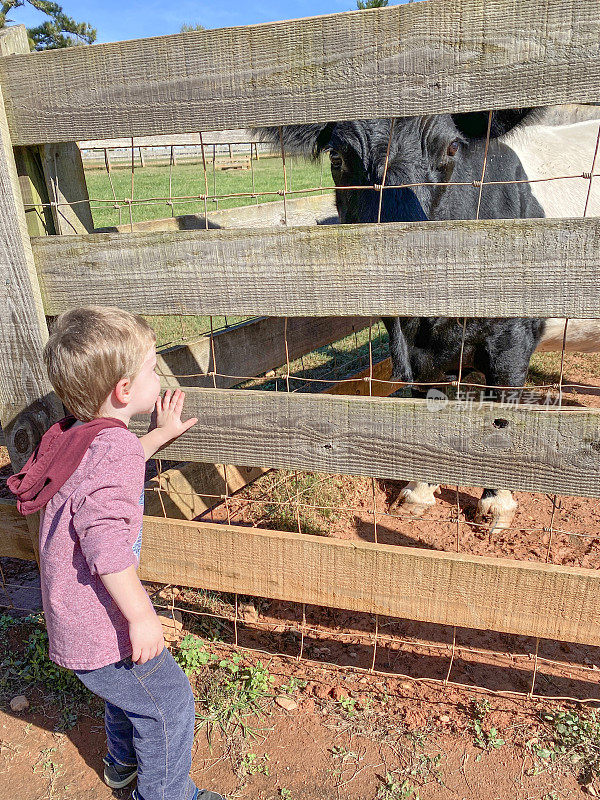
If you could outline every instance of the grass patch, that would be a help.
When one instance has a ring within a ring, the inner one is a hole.
[[[36,687],[42,689],[46,698],[60,707],[60,714],[56,730],[67,730],[77,723],[78,707],[84,703],[88,709],[93,696],[71,671],[63,668],[51,661],[48,656],[48,638],[42,615],[37,613],[19,619],[3,613],[0,617],[0,698],[5,701],[17,694],[23,694],[29,689]]]
[[[240,736],[244,739],[249,736],[255,737],[259,734],[251,722],[253,718],[267,716],[266,701],[273,698],[272,685],[274,679],[262,662],[246,663],[240,654],[224,659],[206,649],[201,639],[189,634],[183,638],[175,657],[188,676],[195,678],[197,691],[196,730],[206,729],[208,739],[211,743],[215,730],[221,731],[226,738]]]
[[[329,475],[283,470],[274,470],[263,475],[247,488],[240,499],[240,509],[243,520],[259,527],[294,532],[300,531],[305,534],[328,536],[335,524],[349,519],[354,513],[348,509],[353,507],[355,495],[369,491],[369,479],[342,475]],[[246,499],[257,502],[244,503]]]
[[[196,164],[180,164],[173,167],[171,174],[168,166],[154,166],[136,167],[134,175],[133,200],[149,200],[132,206],[132,220],[136,222],[186,214],[204,214],[205,208],[204,201],[198,199],[174,201],[172,206],[160,198],[177,197],[197,197],[205,194],[206,187],[202,163]],[[112,185],[105,170],[89,169],[85,173],[95,227],[108,227],[129,223],[129,208],[123,201],[131,196],[131,173],[128,168],[111,171]],[[254,189],[251,170],[218,171],[213,175],[208,164],[208,194],[224,195],[246,193],[277,192],[284,188],[282,164],[280,157],[266,157],[253,162],[254,174]],[[298,157],[286,157],[287,188],[291,191],[322,186],[322,176],[327,185],[332,185],[329,169],[321,171],[321,161],[314,162]],[[280,195],[265,195],[256,199],[249,197],[230,197],[208,203],[208,211],[238,207],[262,202],[281,201]],[[112,203],[94,203],[94,200],[116,200],[117,209]]]
[[[279,471],[265,474],[260,480],[261,486],[256,488],[270,499],[262,506],[261,514],[275,529],[287,531],[297,531],[299,527],[302,532],[314,535],[328,535],[331,524],[341,519],[342,514],[337,507],[343,503],[345,483],[342,476],[322,476],[310,473],[296,473],[285,471]],[[296,506],[296,497],[302,502],[313,504],[315,508]]]
[[[193,341],[199,337],[209,335],[211,331],[211,316],[160,315],[143,315],[156,333],[158,349]],[[213,333],[248,320],[253,317],[234,315],[229,316],[215,315],[212,319],[212,327]]]

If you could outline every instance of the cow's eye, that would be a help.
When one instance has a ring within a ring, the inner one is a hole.
[[[450,156],[455,156],[458,151],[460,148],[460,142],[459,140],[455,140],[448,146],[447,151],[447,155]]]
[[[339,153],[335,151],[330,151],[329,154],[331,165],[332,168],[337,170],[341,169],[343,164],[343,160]]]

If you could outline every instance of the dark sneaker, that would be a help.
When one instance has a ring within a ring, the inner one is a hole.
[[[137,766],[127,766],[116,763],[110,756],[103,757],[104,769],[104,782],[112,789],[120,789],[130,784],[137,776]]]
[[[192,800],[226,800],[225,797],[215,792],[208,790],[197,790]],[[140,800],[136,790],[135,789],[132,794],[131,800]]]

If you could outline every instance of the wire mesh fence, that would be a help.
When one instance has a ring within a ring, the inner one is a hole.
[[[172,615],[179,611],[190,624],[199,619],[199,630],[220,639],[240,647],[356,670],[516,696],[539,697],[585,702],[595,700],[600,660],[597,648],[399,620],[262,600],[253,601],[252,607],[262,609],[250,620],[244,617],[239,596],[219,596],[182,588],[171,591],[171,602],[164,604],[165,585],[153,589],[155,604]],[[420,546],[460,553],[518,557],[548,563],[600,568],[600,504],[595,500],[541,494],[520,501],[526,512],[500,527],[476,517],[472,487],[441,487],[441,500],[420,510],[420,516],[397,500],[398,483],[362,477],[320,475],[290,471],[274,471],[239,489],[231,489],[227,465],[223,463],[224,491],[177,489],[178,496],[190,502],[200,493],[207,508],[195,519],[386,543]],[[276,154],[280,169],[277,188],[260,187],[255,174],[258,152],[250,142],[247,191],[217,191],[217,150],[204,144],[201,133],[195,149],[197,193],[176,193],[174,146],[170,146],[167,169],[168,193],[138,196],[136,180],[146,168],[132,138],[130,147],[128,193],[119,195],[108,148],[102,149],[109,196],[101,197],[91,190],[89,202],[94,212],[109,206],[117,215],[117,223],[135,231],[134,209],[167,207],[172,218],[179,207],[194,208],[206,230],[211,227],[210,212],[231,201],[247,204],[281,200],[283,224],[289,224],[289,199],[306,195],[373,190],[378,196],[376,222],[381,224],[385,192],[396,189],[463,187],[477,196],[475,219],[479,221],[484,190],[488,186],[584,181],[587,185],[581,216],[591,213],[592,188],[597,172],[600,125],[587,170],[533,179],[491,180],[486,176],[492,116],[489,112],[482,170],[473,180],[390,184],[387,180],[397,120],[391,119],[380,184],[337,185],[324,176],[322,159],[309,176],[320,178],[306,186],[295,184],[297,162],[285,150],[282,128]],[[161,349],[189,344],[196,336],[208,337],[212,356],[209,370],[176,372],[168,377],[184,380],[208,376],[216,389],[218,378],[227,378],[239,388],[297,393],[336,390],[369,396],[406,396],[410,387],[393,377],[392,366],[386,359],[390,342],[382,324],[374,318],[342,340],[290,359],[287,317],[284,322],[285,362],[260,375],[232,374],[226,364],[217,363],[214,338],[253,318],[235,316],[192,318],[181,315],[156,321]],[[560,353],[529,376],[527,387],[489,384],[483,376],[474,377],[464,359],[467,319],[457,319],[461,335],[459,370],[446,380],[410,382],[411,390],[424,394],[432,389],[477,408],[487,400],[561,408],[568,403],[597,407],[600,387],[600,362],[594,357],[570,357],[567,348],[570,320],[565,319]],[[19,582],[19,569],[10,562],[8,575],[0,566],[1,605],[17,610],[23,607],[13,600],[32,584]],[[155,482],[145,492],[157,495],[163,517],[167,517],[165,500],[170,493],[164,472],[171,467],[156,458],[153,471]],[[508,673],[502,689],[491,688],[487,676]]]

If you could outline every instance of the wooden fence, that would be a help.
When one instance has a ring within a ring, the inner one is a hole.
[[[534,220],[371,225],[273,230],[184,230],[93,233],[83,210],[87,196],[71,145],[75,140],[176,134],[199,130],[596,101],[600,93],[600,19],[596,0],[550,0],[517,4],[509,0],[432,1],[245,28],[187,33],[151,39],[40,53],[27,53],[22,28],[0,33],[0,271],[4,292],[0,296],[0,420],[14,468],[20,468],[43,432],[61,413],[42,369],[40,352],[47,334],[45,317],[84,302],[112,303],[140,312],[159,314],[255,314],[273,317],[408,315],[600,317],[600,233],[598,220]],[[338,472],[600,496],[600,414],[592,410],[540,410],[489,404],[476,411],[451,405],[433,415],[417,400],[285,394],[196,387],[188,392],[189,411],[204,421],[165,452],[180,459]],[[154,580],[346,608],[462,626],[600,645],[599,576],[595,571],[373,544],[339,542],[297,534],[146,517],[141,575]],[[2,506],[0,553],[34,557],[35,536],[7,505]],[[52,219],[25,217],[22,198],[50,196]],[[79,201],[73,208],[60,205],[61,198]],[[508,424],[510,441],[496,434]]]

